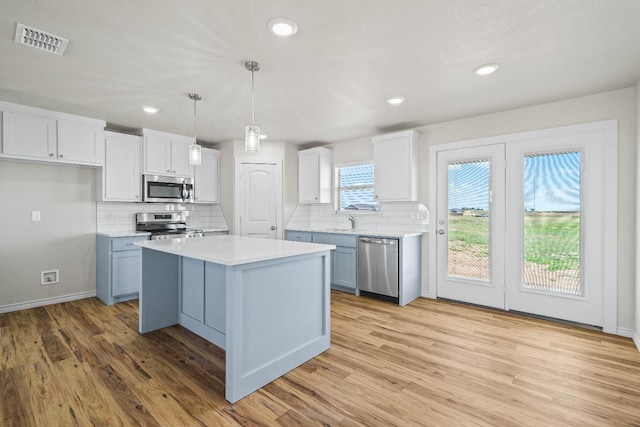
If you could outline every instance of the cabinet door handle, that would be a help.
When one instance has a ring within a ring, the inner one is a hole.
[[[54,157],[54,153],[49,153],[50,158],[51,157]]]
[[[167,173],[170,173],[170,170],[166,170]]]
[[[59,158],[63,158],[65,156],[63,154],[59,154]]]

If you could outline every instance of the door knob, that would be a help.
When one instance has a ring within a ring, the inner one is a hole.
[[[272,231],[276,229],[276,227],[275,226],[271,226],[270,229],[271,231],[272,229]]]
[[[445,230],[444,229],[440,229],[436,232],[441,235],[445,234]]]

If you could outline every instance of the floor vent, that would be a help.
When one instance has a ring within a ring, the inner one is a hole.
[[[68,43],[67,39],[30,27],[17,23],[15,37],[15,42],[59,55],[63,54]]]

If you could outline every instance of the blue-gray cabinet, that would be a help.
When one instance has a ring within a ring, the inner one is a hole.
[[[293,241],[298,241],[303,242],[312,243],[312,233],[310,232],[294,231],[286,231],[286,240]]]
[[[331,288],[342,291],[358,294],[357,283],[357,236],[341,234],[316,232],[286,231],[286,240],[336,245],[336,249],[331,252]]]
[[[336,249],[331,252],[331,288],[360,295],[358,287],[358,252],[357,245],[359,237],[371,237],[364,230],[362,234],[296,231],[286,231],[286,240],[336,245]],[[413,234],[402,237],[391,237],[399,240],[398,279],[399,292],[398,302],[402,307],[421,296],[421,245],[422,236],[418,234]],[[376,237],[386,237],[377,233]]]
[[[148,235],[120,237],[111,237],[99,235],[97,239],[96,291],[97,297],[106,304],[111,305],[120,302],[138,298],[141,282],[142,261],[141,256],[141,249],[133,244],[137,241],[148,240]]]

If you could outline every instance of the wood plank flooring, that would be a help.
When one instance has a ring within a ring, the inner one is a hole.
[[[0,315],[0,426],[126,426],[133,425],[166,426],[491,426],[640,426],[640,355],[631,340],[594,331],[455,303],[420,299],[403,308],[388,303],[332,291],[332,340],[331,349],[233,405],[224,400],[224,351],[178,326],[143,335],[138,334],[137,301],[128,302],[109,307],[94,298]]]

